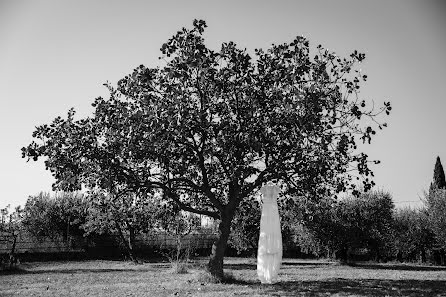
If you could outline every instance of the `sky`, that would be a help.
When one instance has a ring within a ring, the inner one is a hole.
[[[222,42],[234,41],[240,47],[252,51],[256,48],[267,48],[274,44],[290,42],[298,35],[306,36],[314,49],[319,43],[343,57],[355,50],[366,53],[366,59],[361,65],[361,70],[369,77],[361,92],[362,98],[377,105],[389,100],[393,108],[391,115],[384,119],[389,127],[378,133],[371,145],[363,147],[372,159],[381,160],[381,164],[373,166],[377,187],[392,193],[396,207],[420,207],[423,194],[432,180],[435,161],[438,155],[446,166],[446,2],[425,0],[361,1],[252,1],[248,0],[204,1],[65,1],[61,0],[45,1],[0,0],[0,207],[24,205],[28,196],[51,190],[52,176],[44,167],[43,161],[29,162],[21,158],[21,147],[31,144],[34,127],[50,122],[59,115],[65,116],[69,108],[75,107],[78,118],[92,115],[91,104],[96,97],[108,95],[103,83],[108,82],[114,84],[141,64],[151,67],[159,65],[160,46],[182,27],[191,27],[193,19],[204,19],[208,26],[205,35],[207,45],[217,51]]]

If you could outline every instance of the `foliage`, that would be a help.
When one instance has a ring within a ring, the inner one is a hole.
[[[175,241],[174,247],[166,247],[162,245],[159,247],[161,254],[167,258],[171,265],[171,269],[173,273],[187,273],[189,265],[190,258],[194,251],[194,244],[188,236],[189,235],[201,227],[201,218],[191,213],[182,212],[176,204],[167,204],[164,202],[160,208],[159,206],[156,216],[157,225],[160,230],[174,237]]]
[[[192,29],[182,28],[160,48],[166,65],[159,68],[148,68],[142,65],[131,74],[120,80],[116,89],[109,85],[110,99],[97,98],[93,104],[95,110],[94,117],[74,121],[74,111],[70,109],[67,120],[57,117],[52,124],[39,126],[33,134],[35,141],[22,149],[23,157],[36,160],[44,156],[46,166],[56,178],[55,188],[70,190],[82,187],[104,191],[116,201],[129,192],[141,197],[152,190],[161,194],[164,199],[174,202],[183,210],[220,219],[220,236],[215,243],[209,265],[210,272],[223,277],[223,257],[229,236],[232,219],[241,202],[245,200],[265,183],[273,180],[283,184],[285,193],[304,196],[315,201],[322,196],[332,196],[349,189],[356,191],[350,170],[355,169],[363,178],[363,186],[367,190],[374,184],[367,154],[356,152],[358,139],[369,143],[376,132],[374,127],[382,128],[385,124],[378,124],[377,115],[383,112],[389,114],[391,107],[389,102],[378,110],[367,108],[365,101],[359,98],[360,83],[368,78],[355,68],[366,56],[355,51],[347,58],[342,58],[318,45],[316,56],[310,57],[309,41],[303,37],[298,37],[289,44],[275,45],[265,51],[261,49],[255,51],[255,59],[231,42],[223,43],[219,52],[206,47],[203,36],[206,22],[194,20]]]
[[[435,252],[437,256],[435,261],[442,265],[446,265],[446,242],[445,238],[446,232],[446,183],[445,176],[441,162],[438,156],[435,166],[433,180],[428,193],[425,193],[425,201],[426,209],[429,219],[431,229],[435,236]]]
[[[123,248],[132,261],[137,261],[134,252],[135,241],[138,234],[151,232],[155,226],[155,220],[159,205],[156,199],[134,194],[130,192],[117,196],[110,195],[104,191],[92,191],[87,194],[88,206],[87,220],[83,226],[87,236],[89,234],[100,234],[117,235]]]
[[[434,235],[430,226],[428,213],[423,209],[416,210],[408,208],[405,208],[394,211],[394,233],[393,242],[395,250],[396,258],[401,261],[410,261],[419,260],[426,263],[428,254],[431,252],[434,242]]]
[[[328,257],[331,256],[327,254],[328,248],[327,250],[327,245],[322,244],[320,240],[313,234],[307,226],[301,223],[297,223],[290,231],[291,241],[294,245],[300,249],[300,252],[309,255],[313,255],[319,257]]]
[[[259,203],[253,199],[248,199],[241,202],[239,207],[237,210],[231,225],[231,232],[228,243],[233,248],[240,254],[246,251],[252,251],[256,249],[258,244],[259,237],[260,225],[261,209]]]
[[[377,260],[390,256],[393,228],[393,211],[394,205],[390,194],[386,192],[373,190],[369,192],[362,192],[359,197],[349,196],[338,202],[331,202],[331,205],[327,199],[325,206],[310,220],[304,223],[306,228],[302,230],[298,230],[302,240],[307,238],[308,242],[304,242],[303,246],[312,247],[313,252],[320,253],[324,250],[321,246],[324,246],[330,256],[334,255],[342,260],[348,260],[349,255],[353,250],[366,248],[374,255]],[[309,235],[304,234],[308,229]]]
[[[427,195],[426,204],[427,202],[427,212],[429,217],[429,221],[439,247],[446,250],[446,189],[436,189],[436,190]]]
[[[86,195],[70,192],[58,192],[52,197],[46,193],[41,193],[36,196],[30,196],[25,205],[23,217],[23,226],[32,234],[38,238],[47,237],[57,240],[61,238],[66,240],[72,236],[83,236],[94,241],[102,235],[118,236],[121,241],[122,248],[127,252],[132,252],[136,234],[147,233],[155,228],[154,220],[157,212],[158,205],[154,205],[155,200],[143,199],[129,193],[120,197],[118,201],[110,201],[113,197],[97,191]]]
[[[86,222],[88,206],[83,195],[79,193],[59,192],[52,197],[47,193],[42,192],[35,196],[30,196],[27,201],[23,210],[23,219],[22,223],[25,229],[38,238],[43,236],[54,239],[61,238],[67,239],[71,236],[80,236],[84,234],[83,226]]]
[[[429,192],[431,192],[435,190],[436,189],[442,189],[446,188],[446,180],[444,171],[439,156],[437,156],[436,163],[435,162],[433,181],[430,186]]]
[[[13,269],[17,262],[16,254],[15,252],[17,240],[21,228],[21,224],[22,210],[20,206],[17,206],[12,213],[9,211],[10,205],[0,210],[0,242],[4,242],[8,243],[10,247],[9,252],[9,259],[6,261],[9,265],[8,269]],[[3,266],[3,259],[0,259],[0,267]]]

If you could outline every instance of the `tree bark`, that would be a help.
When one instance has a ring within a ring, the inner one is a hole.
[[[133,262],[138,263],[133,251],[133,247],[130,238],[127,241],[122,231],[122,229],[118,222],[115,222],[115,225],[117,229],[119,235],[127,253],[129,257]]]
[[[14,268],[13,267],[17,262],[16,256],[15,255],[15,251],[17,240],[18,235],[15,234],[13,230],[12,234],[13,238],[13,243],[10,252],[9,257],[9,261],[10,269]]]
[[[229,239],[231,222],[232,222],[233,213],[229,214],[226,210],[221,217],[221,221],[219,225],[219,232],[217,240],[213,243],[210,259],[208,265],[208,271],[215,277],[221,280],[224,276],[223,269],[223,261],[228,239]]]
[[[426,263],[426,251],[423,247],[421,250],[421,261],[422,263]]]
[[[343,263],[347,263],[348,259],[348,254],[347,252],[348,248],[343,246],[334,254],[336,254],[336,258],[340,260],[342,264]]]

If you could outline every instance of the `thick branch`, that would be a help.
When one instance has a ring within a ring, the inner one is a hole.
[[[168,197],[175,201],[179,207],[183,210],[197,214],[205,215],[216,219],[220,219],[220,216],[218,212],[214,212],[206,210],[198,209],[192,207],[182,202],[176,193],[171,192],[173,191],[168,190]]]

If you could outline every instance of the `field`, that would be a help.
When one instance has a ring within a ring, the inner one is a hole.
[[[21,263],[21,270],[11,273],[0,273],[0,296],[158,296],[206,296],[210,297],[239,296],[446,296],[446,267],[424,266],[412,264],[372,264],[368,263],[346,266],[333,262],[308,260],[284,259],[279,277],[281,282],[273,285],[261,285],[256,278],[256,259],[225,258],[225,271],[233,276],[233,280],[223,284],[208,283],[203,281],[201,269],[206,263],[206,259],[199,259],[190,264],[188,274],[173,274],[168,263],[147,263],[135,265],[129,262],[107,261]]]

